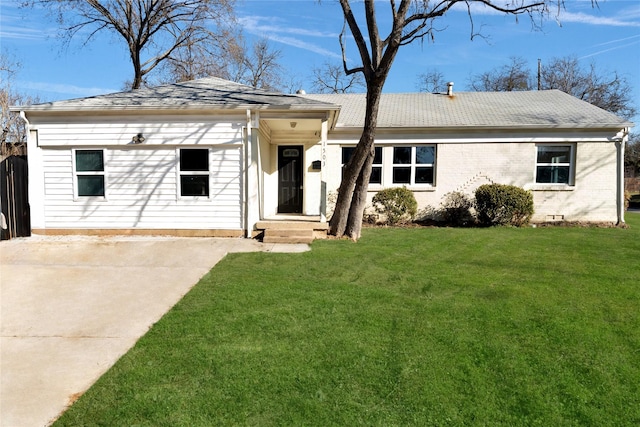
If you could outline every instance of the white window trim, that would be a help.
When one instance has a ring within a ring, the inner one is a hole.
[[[212,151],[210,147],[195,146],[193,147],[180,147],[176,148],[175,166],[176,174],[176,200],[183,201],[208,201],[212,200],[212,187],[213,183],[212,174]],[[181,171],[180,166],[180,151],[183,149],[187,150],[194,149],[207,149],[208,163],[208,171]],[[208,196],[183,196],[181,193],[181,176],[193,175],[191,176],[200,175],[204,175],[207,174],[208,176],[209,189]]]
[[[535,146],[534,156],[535,162],[534,160],[533,182],[531,188],[533,190],[572,190],[575,185],[576,150],[576,143],[537,143]],[[567,165],[567,163],[538,163],[537,159],[538,157],[538,147],[570,147],[570,160],[568,164],[569,168],[569,183],[541,183],[537,182],[537,170],[539,166],[560,166]]]
[[[424,144],[416,143],[410,144],[394,144],[386,146],[389,152],[388,158],[389,160],[388,186],[394,187],[401,186],[407,186],[407,188],[421,190],[435,189],[436,185],[436,175],[437,153],[438,151],[437,144],[427,143]],[[393,149],[396,147],[411,147],[411,164],[397,164],[393,163]],[[416,147],[428,147],[434,147],[434,163],[416,163]],[[433,183],[415,183],[416,167],[429,167],[429,166],[433,168]],[[393,183],[393,169],[396,167],[410,167],[410,183]]]
[[[89,147],[85,148],[73,148],[71,153],[72,159],[73,201],[85,201],[89,200],[94,201],[108,201],[108,183],[107,164],[106,149],[98,148],[92,148]],[[86,171],[78,172],[76,169],[76,151],[102,151],[103,169],[102,171]],[[85,176],[88,175],[103,176],[104,184],[104,196],[80,196],[78,188],[78,176]]]

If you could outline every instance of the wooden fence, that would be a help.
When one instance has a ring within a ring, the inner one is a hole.
[[[31,235],[30,217],[28,193],[28,166],[26,156],[18,155],[11,155],[0,162],[0,203],[2,216],[1,221],[1,240],[7,240],[16,237],[25,237]]]

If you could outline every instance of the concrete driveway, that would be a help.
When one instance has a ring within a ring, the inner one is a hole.
[[[297,252],[309,249],[307,245],[269,245],[246,239],[135,237],[33,237],[0,242],[0,376],[0,425],[4,427],[48,426],[105,372],[206,273],[228,253],[258,251]]]

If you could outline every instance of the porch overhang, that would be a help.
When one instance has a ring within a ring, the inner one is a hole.
[[[319,143],[323,139],[323,124],[329,125],[324,129],[331,128],[335,121],[335,116],[336,112],[328,112],[307,114],[303,114],[292,112],[270,116],[261,111],[259,122],[261,132],[270,144],[278,144],[290,142],[303,143]]]

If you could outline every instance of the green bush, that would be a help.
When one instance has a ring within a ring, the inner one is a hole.
[[[472,198],[464,193],[455,191],[445,194],[442,204],[442,216],[446,223],[455,226],[467,226],[473,224],[475,220],[472,210],[474,206],[474,202]]]
[[[387,224],[392,225],[409,221],[417,214],[417,202],[413,193],[405,187],[397,187],[393,188],[389,188],[379,191],[372,199],[373,206],[376,212],[385,216]]]
[[[477,216],[480,223],[487,226],[498,225],[508,225],[521,226],[528,223],[534,211],[533,197],[532,193],[517,186],[497,184],[486,184],[479,187],[475,192]]]

